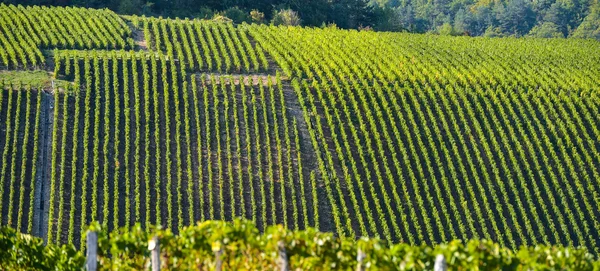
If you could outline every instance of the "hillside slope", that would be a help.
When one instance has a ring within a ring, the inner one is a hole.
[[[351,237],[376,236],[389,241],[415,244],[444,242],[454,239],[486,238],[511,248],[539,243],[586,247],[597,253],[599,249],[600,185],[600,98],[600,42],[567,40],[456,38],[436,36],[310,28],[220,24],[215,22],[133,17],[122,18],[109,11],[62,8],[37,8],[0,5],[0,64],[3,70],[48,70],[65,85],[20,86],[15,82],[4,82],[0,93],[1,221],[24,232],[32,232],[51,242],[65,242],[83,245],[79,237],[91,221],[98,221],[110,229],[140,222],[144,227],[156,223],[176,231],[197,221],[243,217],[254,220],[260,230],[275,223],[300,230],[310,226]]]

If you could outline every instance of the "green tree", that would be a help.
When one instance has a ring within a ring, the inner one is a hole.
[[[453,27],[450,23],[444,23],[444,24],[438,27],[437,32],[440,35],[448,36],[452,36],[457,35]]]
[[[223,16],[224,16],[230,19],[235,23],[237,24],[241,24],[243,22],[250,23],[251,19],[248,13],[237,7],[233,7],[229,8],[223,12]]]
[[[405,29],[402,24],[401,17],[397,15],[396,9],[392,8],[386,7],[375,6],[373,10],[375,19],[374,25],[374,29],[378,31],[401,31]]]
[[[526,0],[509,0],[504,8],[505,9],[498,9],[498,13],[496,15],[497,20],[504,31],[513,35],[521,36],[529,32],[531,28],[535,25],[535,14],[532,9],[530,2]],[[501,6],[504,4],[498,3],[497,6]]]
[[[327,14],[330,7],[326,0],[283,0],[281,4],[276,7],[275,10],[281,10],[290,9],[296,11],[301,18],[304,25],[317,26],[327,21]],[[277,12],[273,12],[274,16]]]
[[[328,10],[327,22],[332,22],[342,28],[357,28],[363,26],[368,26],[374,24],[373,15],[373,9],[366,0],[332,0]]]
[[[490,25],[485,31],[483,35],[485,37],[503,37],[507,35],[501,31],[503,30],[499,27],[495,27]]]
[[[572,13],[567,6],[567,5],[560,1],[557,1],[551,5],[548,9],[544,11],[543,22],[548,22],[553,24],[564,34],[562,35],[567,35],[571,26],[572,28],[572,23],[570,22],[570,18],[573,14]]]
[[[527,36],[531,37],[542,38],[564,38],[564,34],[562,33],[557,25],[552,22],[544,22],[543,24],[537,25],[531,29]]]
[[[428,23],[425,19],[417,17],[413,5],[410,3],[405,3],[395,8],[395,12],[400,24],[404,30],[411,32],[423,33],[428,31]]]
[[[375,23],[373,6],[370,5],[368,0],[282,0],[281,4],[275,5],[275,10],[283,10],[290,9],[296,11],[301,19],[303,25],[314,26],[319,26],[324,24],[333,23],[342,28],[358,28],[361,26],[369,26]],[[274,16],[279,12],[273,12]]]
[[[141,0],[122,0],[118,6],[118,12],[124,14],[141,14],[141,9],[142,5]]]
[[[456,14],[455,13],[453,28],[454,26],[454,31],[460,34],[469,34],[470,30],[469,23],[471,19],[470,17],[470,13],[466,12],[464,9],[459,9]]]
[[[595,39],[600,40],[600,12],[596,9],[586,17],[576,30],[573,33],[572,37],[576,38]]]
[[[496,25],[496,20],[494,14],[498,13],[489,6],[480,6],[475,8],[472,14],[473,20],[470,26],[470,31],[472,35],[476,36],[483,35],[487,31],[490,26]],[[503,10],[504,6],[501,6],[502,11]]]

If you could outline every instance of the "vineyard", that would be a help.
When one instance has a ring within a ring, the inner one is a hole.
[[[159,224],[176,232],[199,221],[249,219],[261,230],[278,223],[290,229],[315,228],[351,238],[371,235],[393,243],[434,244],[459,239],[489,239],[514,250],[522,245],[553,244],[586,248],[600,254],[600,42],[579,40],[451,37],[349,30],[221,23],[199,20],[120,16],[110,11],[75,8],[28,7],[0,4],[0,223],[42,237],[49,243],[69,243],[84,247],[81,236],[94,220],[109,230],[141,224],[145,228]],[[45,71],[51,80],[22,84],[13,74],[30,71]]]

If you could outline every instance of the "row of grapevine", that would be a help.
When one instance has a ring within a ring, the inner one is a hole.
[[[599,58],[597,41],[561,41],[502,39],[496,40],[409,34],[368,32],[352,30],[348,31],[334,28],[314,29],[297,27],[245,25],[239,27],[248,33],[268,52],[287,75],[302,78],[325,80],[348,78],[358,68],[364,71],[364,79],[391,83],[395,81],[417,80],[421,84],[437,84],[467,87],[476,84],[488,88],[501,87],[508,90],[523,89],[571,92],[589,92],[598,88],[597,71],[595,67]],[[340,64],[335,59],[344,54],[361,59],[357,62],[347,58],[340,58]],[[425,67],[413,72],[414,63]]]
[[[592,181],[598,173],[598,138],[593,130],[594,124],[586,108],[576,108],[564,100],[573,98],[572,92],[583,96],[583,100],[595,105],[595,91],[600,86],[595,78],[597,51],[586,49],[571,50],[567,41],[549,49],[543,41],[500,40],[496,42],[458,38],[338,30],[333,28],[317,29],[250,25],[243,27],[276,61],[287,76],[309,81],[295,81],[294,88],[302,106],[316,154],[335,220],[336,231],[348,235],[375,235],[390,240],[431,243],[459,238],[489,238],[512,247],[523,244],[558,243],[596,247],[590,236],[597,236],[597,185]],[[508,107],[518,98],[511,95],[539,95],[544,98],[521,98],[528,103],[540,100],[531,110],[520,113],[533,118],[553,114],[527,126],[514,124],[518,120]],[[561,199],[563,209],[554,208],[539,193],[550,193],[550,199]],[[534,142],[547,140],[539,149]],[[353,221],[343,221],[348,217],[355,217]]]
[[[0,4],[0,16],[2,20],[3,27],[8,27],[13,34],[22,36],[29,39],[40,48],[100,49],[109,49],[132,48],[133,40],[129,38],[131,31],[122,19],[114,13],[108,10],[100,10],[72,7],[56,7],[12,5]]]
[[[122,19],[112,12],[107,10],[98,10],[79,8],[52,8],[36,6],[7,5],[0,2],[0,65],[13,69],[20,69],[35,68],[45,65],[46,57],[41,50],[46,48],[83,49],[115,49],[134,48],[134,42],[130,37],[131,31]]]
[[[264,53],[253,46],[250,41],[247,32],[230,24],[215,23],[207,21],[193,20],[168,20],[160,18],[130,17],[136,26],[143,30],[146,41],[153,50],[164,51],[184,62],[187,69],[195,71],[220,71],[228,73],[254,72],[265,71],[269,68]]]
[[[15,69],[23,67],[34,66],[44,63],[45,58],[35,42],[26,32],[21,29],[23,26],[19,24],[15,24],[8,19],[10,17],[0,16],[0,65]]]
[[[10,226],[25,232],[31,232],[34,222],[34,213],[39,214],[38,208],[33,204],[36,186],[35,180],[39,173],[38,165],[40,145],[41,107],[43,99],[47,99],[42,92],[30,87],[20,86],[5,86],[0,83],[0,154],[3,160],[0,170],[0,224]]]
[[[278,223],[294,229],[313,226],[349,237],[371,236],[414,244],[445,242],[453,239],[486,238],[512,248],[540,243],[585,246],[598,252],[600,202],[600,139],[597,91],[600,87],[598,43],[591,41],[489,40],[318,28],[221,24],[207,21],[135,17],[127,17],[144,35],[151,51],[54,50],[55,76],[73,81],[80,89],[55,94],[50,208],[47,221],[48,241],[79,243],[80,233],[91,220],[99,220],[110,229],[142,222],[145,226],[157,224],[177,230],[198,220],[250,218],[261,228]],[[111,12],[89,11],[107,26],[98,34],[83,35],[78,39],[54,35],[55,41],[44,41],[55,32],[37,29],[31,22],[15,26],[15,19],[0,16],[0,43],[12,45],[0,55],[0,61],[9,67],[44,62],[38,48],[128,48],[102,41],[110,32],[126,39],[131,33]],[[10,190],[27,185],[29,167],[18,155],[35,158],[36,151],[19,143],[37,142],[35,132],[22,133],[13,127],[30,131],[35,125],[24,121],[26,115],[32,118],[37,104],[24,102],[34,98],[6,91],[0,97],[1,117],[7,116],[5,139],[0,139],[4,162],[1,170],[2,196],[8,201],[28,202],[28,190]],[[3,222],[29,224],[19,213],[28,205],[6,206],[1,214]],[[63,22],[76,25],[84,11],[67,9],[48,12],[39,18],[63,15]],[[27,18],[28,8],[0,5],[17,18]],[[283,74],[259,75],[269,71],[268,53]],[[194,74],[205,71],[228,73],[256,73],[250,76]],[[90,23],[67,33],[96,32]]]
[[[384,216],[377,221],[388,221],[389,231],[368,225],[368,229],[391,240],[438,242],[448,238],[491,238],[516,248],[519,244],[558,243],[596,247],[594,239],[585,236],[597,236],[596,217],[598,202],[592,195],[597,195],[598,185],[589,182],[598,170],[598,143],[593,130],[594,125],[585,107],[577,110],[558,97],[539,93],[539,98],[525,94],[508,94],[502,91],[480,90],[474,93],[465,89],[447,90],[425,86],[419,89],[397,86],[376,90],[364,85],[359,85],[367,99],[353,105],[361,107],[336,122],[330,114],[336,115],[347,110],[348,106],[331,104],[322,96],[323,113],[328,121],[320,125],[331,134],[331,144],[321,136],[321,146],[336,145],[337,141],[354,146],[354,154],[337,145],[333,154],[324,149],[326,160],[338,161],[330,170],[324,161],[322,168],[331,174],[357,166],[344,161],[357,161],[361,169],[355,177],[369,179],[369,165],[375,163],[375,170],[383,169],[388,179],[397,181],[366,186],[357,181],[344,191],[350,198],[334,200],[341,210],[347,209],[352,213]],[[297,88],[300,95],[310,98],[313,93],[330,95],[336,88],[314,85]],[[531,118],[534,123],[515,127],[505,112],[510,110],[520,112],[523,119]],[[368,115],[371,107],[378,111],[378,119],[386,119],[388,123],[360,123],[361,118],[371,119]],[[352,193],[364,189],[374,194],[363,198],[370,204],[358,204]],[[550,208],[554,203],[543,198],[539,193],[550,193],[548,197],[559,199],[565,209]],[[364,229],[360,214],[353,228]],[[410,225],[394,217],[399,216],[418,223]],[[361,158],[364,147],[368,156],[374,156],[372,161]],[[379,154],[370,150],[371,146],[386,149]],[[359,136],[353,137],[343,136],[345,129]],[[548,111],[556,115],[547,118],[544,106],[549,106]],[[461,211],[469,201],[474,209]],[[309,115],[307,122],[320,123]],[[513,109],[517,100],[525,104]],[[446,181],[449,173],[455,182]],[[542,134],[547,140],[534,139]],[[343,231],[345,226],[340,223],[338,231]],[[335,183],[330,196],[335,197]],[[558,126],[548,125],[552,119]],[[535,104],[535,100],[549,104]],[[566,151],[568,145],[574,151]],[[346,90],[356,89],[349,86]]]
[[[187,75],[185,64],[171,60],[161,53],[118,51],[87,51],[55,50],[56,75],[73,78],[82,89],[70,92],[70,96],[58,93],[59,109],[57,118],[62,126],[57,123],[54,141],[57,149],[53,155],[53,197],[48,222],[49,241],[80,244],[78,237],[82,227],[94,219],[111,228],[132,225],[136,222],[162,225],[175,229],[206,219],[231,219],[240,216],[256,219],[261,227],[284,222],[294,228],[303,228],[317,222],[306,216],[316,213],[312,196],[316,185],[299,184],[294,176],[310,181],[302,169],[299,140],[293,137],[291,131],[296,125],[288,116],[284,91],[280,77],[261,79],[246,84],[249,78],[227,76],[223,77]],[[66,136],[67,127],[74,127],[69,131],[72,136]],[[252,122],[251,116],[261,120]]]

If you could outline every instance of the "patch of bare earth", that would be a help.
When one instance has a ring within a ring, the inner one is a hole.
[[[143,31],[135,27],[130,23],[128,23],[129,26],[132,31],[132,37],[136,45],[136,50],[148,51],[147,41],[146,41],[144,36]]]

